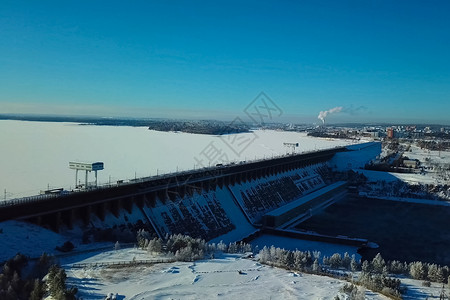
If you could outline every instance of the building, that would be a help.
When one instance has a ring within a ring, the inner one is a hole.
[[[394,138],[394,129],[392,128],[388,128],[386,129],[387,133],[387,137],[391,139]]]

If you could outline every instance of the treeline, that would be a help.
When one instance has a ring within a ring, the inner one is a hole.
[[[446,184],[424,184],[422,183],[412,184],[399,180],[388,182],[382,180],[377,182],[377,184],[367,184],[359,189],[366,192],[370,195],[379,196],[389,196],[420,199],[429,200],[447,201],[450,200],[450,185]]]
[[[450,149],[450,141],[434,141],[423,140],[419,140],[416,145],[422,149],[424,149],[436,151],[445,151]]]
[[[320,263],[320,252],[300,251],[299,250],[293,251],[273,247],[264,247],[259,253],[259,261],[264,264],[291,270],[321,275],[325,275],[353,281],[353,278],[350,272],[355,272],[360,271],[358,279],[355,283],[377,292],[396,298],[400,298],[404,290],[399,279],[389,277],[392,275],[404,275],[411,278],[425,281],[424,285],[430,282],[445,283],[450,283],[450,271],[448,266],[442,266],[420,262],[404,263],[397,261],[385,261],[379,253],[372,261],[365,261],[361,264],[354,255],[350,256],[347,252],[343,255],[336,253],[329,257],[325,255]],[[356,295],[356,289],[350,292]]]
[[[323,131],[322,131],[316,130],[318,131],[314,131],[308,132],[307,136],[318,137],[328,138],[332,138],[351,139],[355,137],[352,135],[348,135],[347,133],[339,131],[337,132],[330,133]]]
[[[0,278],[0,299],[5,300],[20,300],[24,299],[37,300],[43,299],[44,297],[51,296],[56,300],[69,300],[76,299],[75,294],[78,292],[76,287],[66,288],[66,275],[65,270],[56,265],[54,258],[44,253],[36,262],[31,263],[26,256],[19,254],[4,263],[1,269]]]
[[[150,253],[161,253],[173,258],[178,261],[192,261],[202,259],[206,257],[213,258],[215,252],[220,251],[226,253],[241,253],[252,252],[252,248],[250,244],[242,243],[244,242],[226,244],[222,242],[218,243],[208,243],[204,240],[199,238],[193,238],[189,236],[180,234],[167,235],[164,240],[159,238],[152,238],[150,233],[142,229],[137,232],[137,237],[138,247],[146,250]]]
[[[347,252],[342,256],[338,253],[333,254],[332,257],[324,256],[321,263],[321,251],[303,251],[297,250],[293,251],[287,250],[273,246],[269,247],[266,246],[259,251],[259,262],[269,265],[286,269],[302,272],[325,275],[332,275],[338,277],[347,277],[348,273],[336,271],[336,270],[340,269],[352,271],[358,271],[360,268],[360,264],[356,259],[355,255],[350,256]]]
[[[161,121],[149,121],[148,130],[166,131],[164,132],[173,131],[200,134],[221,135],[228,134],[249,132],[250,129],[248,125],[244,124],[237,124],[213,121],[184,121],[165,120]]]

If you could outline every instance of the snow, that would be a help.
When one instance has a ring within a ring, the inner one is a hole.
[[[406,278],[400,278],[403,285],[407,288],[406,292],[403,296],[403,300],[414,300],[439,299],[439,296],[442,289],[442,284],[438,283],[431,283],[431,287],[426,287],[422,286],[423,280],[418,280]],[[447,284],[446,289],[446,293],[448,296],[448,286]]]
[[[19,252],[34,257],[39,257],[42,253],[42,249],[46,249],[55,252],[54,250],[56,246],[61,246],[66,240],[60,235],[54,232],[35,225],[23,222],[14,221],[0,222],[0,228],[2,232],[0,236],[2,243],[0,254],[0,261],[4,261],[14,256]]]
[[[221,160],[243,161],[286,154],[286,149],[282,142],[299,142],[300,146],[295,152],[302,152],[348,145],[352,142],[340,139],[326,139],[309,137],[304,133],[267,130],[257,130],[251,133],[245,133],[238,135],[242,140],[235,139],[240,143],[244,140],[250,140],[245,146],[233,144],[235,135],[230,135],[225,138],[218,136],[183,133],[150,131],[145,127],[125,127],[81,125],[74,123],[30,122],[25,121],[0,120],[0,137],[2,148],[0,159],[0,190],[3,201],[5,189],[7,199],[38,194],[42,190],[63,187],[70,190],[75,186],[75,172],[68,167],[69,161],[91,162],[102,161],[105,165],[105,170],[98,172],[99,183],[107,183],[159,174],[191,169],[216,164],[219,160],[208,161],[204,159],[205,149],[212,145],[218,149]],[[94,176],[90,173],[89,180],[94,182]],[[79,178],[83,178],[81,172]]]
[[[404,153],[404,156],[406,156],[410,159],[418,159],[423,164],[430,166],[434,164],[450,164],[450,152],[448,151],[438,151],[423,149],[414,145],[410,145],[410,147],[409,151]],[[428,158],[428,162],[425,161],[425,158]]]
[[[235,224],[236,228],[229,232],[221,236],[210,241],[212,243],[217,243],[221,241],[227,244],[233,242],[240,240],[245,237],[255,232],[256,230],[248,221],[240,209],[235,202],[231,200],[231,193],[229,198],[223,197],[219,194],[218,198],[227,214],[233,224]]]
[[[436,184],[436,180],[434,177],[427,174],[402,173],[398,173],[378,171],[358,169],[354,169],[353,171],[360,173],[366,176],[368,180],[374,182],[383,180],[387,182],[397,181],[398,180],[407,182],[411,184],[416,184],[420,183],[425,184]]]
[[[359,169],[363,168],[369,162],[374,159],[381,154],[381,142],[368,142],[366,143],[346,146],[351,151],[337,153],[329,162],[334,169],[338,171],[343,171],[350,170],[354,168]]]
[[[0,236],[1,243],[0,250],[0,262],[7,260],[13,257],[19,252],[32,258],[40,257],[45,252],[51,255],[61,255],[62,253],[54,249],[58,246],[62,246],[65,242],[70,241],[75,245],[74,251],[84,251],[92,249],[109,247],[113,248],[113,243],[101,243],[82,245],[79,237],[80,233],[67,231],[65,234],[59,234],[52,231],[30,223],[18,221],[8,221],[0,223],[0,227],[1,231]]]
[[[112,269],[104,267],[80,269],[67,266],[68,284],[76,284],[79,289],[79,296],[85,299],[102,299],[107,293],[118,293],[120,299],[128,299],[133,300],[144,299],[241,299],[244,294],[246,299],[333,299],[339,292],[345,281],[314,275],[295,273],[285,270],[262,265],[256,261],[242,258],[238,255],[225,254],[214,259],[194,262],[186,262],[164,263],[151,266],[136,266]],[[116,256],[120,259],[126,256],[122,252],[129,253],[134,249],[111,251],[106,259]],[[368,292],[365,299],[388,299],[383,296]],[[89,259],[99,262],[106,258],[101,256],[96,256]],[[134,252],[127,257],[134,257]]]
[[[327,277],[292,272],[259,264],[257,261],[242,258],[238,255],[218,254],[215,259],[190,262],[161,263],[153,265],[139,265],[120,267],[98,267],[72,268],[73,264],[111,263],[161,259],[161,256],[152,255],[145,251],[133,247],[119,250],[79,252],[65,254],[58,259],[68,274],[67,283],[69,287],[75,285],[79,290],[78,296],[84,299],[104,299],[105,295],[111,293],[118,293],[118,299],[128,300],[149,299],[232,299],[244,297],[249,299],[333,299],[346,282]],[[54,247],[67,241],[68,236],[56,233],[31,224],[16,221],[0,222],[2,244],[0,254],[0,260],[10,259],[17,251],[37,258],[44,252],[55,253]],[[347,252],[351,255],[357,250],[352,247],[289,239],[285,237],[263,236],[255,240],[261,249],[265,244],[292,250],[298,249],[303,251],[319,249],[323,255],[330,255],[336,252],[341,253]],[[441,285],[433,283],[430,288],[421,286],[423,281],[400,278],[408,288],[405,299],[425,299],[429,295],[439,296]],[[113,250],[114,244],[96,243],[84,246],[78,245],[74,250],[98,249],[108,247]],[[365,299],[389,299],[381,295],[367,291]]]

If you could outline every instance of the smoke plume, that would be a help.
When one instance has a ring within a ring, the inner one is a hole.
[[[323,123],[325,123],[325,118],[330,114],[334,113],[338,113],[342,111],[343,107],[337,107],[330,109],[326,111],[320,111],[319,116],[318,114],[318,119],[322,120]]]

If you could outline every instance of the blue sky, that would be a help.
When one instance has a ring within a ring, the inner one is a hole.
[[[355,121],[380,122],[422,122],[450,124],[450,35],[450,1],[257,1],[158,1],[4,1],[0,2],[0,113],[39,113],[113,116],[211,118],[228,119],[243,115],[243,110],[262,90],[284,111],[280,120],[303,123],[320,122],[317,118],[318,112],[342,106],[343,112],[328,115],[327,122]]]

